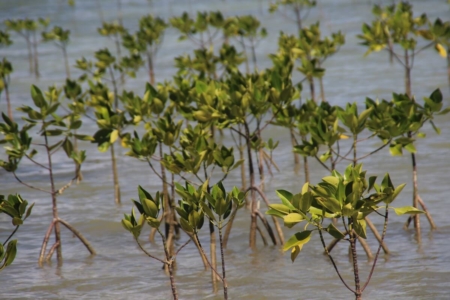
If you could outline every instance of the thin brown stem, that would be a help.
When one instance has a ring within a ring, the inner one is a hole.
[[[255,248],[256,244],[256,234],[257,218],[256,214],[257,208],[257,204],[255,191],[253,188],[251,191],[251,224],[250,229],[249,244],[251,248]],[[255,182],[254,175],[255,177],[253,166],[252,153],[251,148],[250,133],[249,128],[247,122],[244,121],[243,126],[244,124],[247,152],[248,160],[248,164],[250,180],[250,187],[255,187]]]
[[[135,238],[135,240],[137,243],[139,247],[147,256],[160,262],[166,265],[167,263],[168,265],[168,262],[161,259],[155,256],[154,256],[151,254],[144,248],[143,247],[139,241],[138,238]]]
[[[50,194],[52,194],[52,192],[50,191],[35,187],[22,181],[16,174],[17,173],[13,172],[12,171],[13,175],[17,181],[23,185],[35,190],[36,190]]]
[[[215,273],[222,282],[223,282],[223,278],[222,277],[212,265],[208,259],[207,260],[208,264],[210,267]],[[200,247],[200,249],[205,257],[207,258],[207,257],[202,246],[201,247],[201,243],[198,237],[197,233],[194,233],[194,237],[196,238],[197,242]]]
[[[267,240],[263,232],[259,226],[257,225],[256,229],[257,231],[260,235],[263,242],[264,246],[267,246],[268,245]]]
[[[276,230],[280,240],[280,244],[284,244],[284,235],[278,220],[277,218],[273,216],[272,219],[275,225]],[[268,208],[270,204],[270,203],[266,196],[261,189],[255,186],[256,187],[251,187],[246,190],[246,194],[249,190],[254,190],[258,193],[265,203]]]
[[[349,234],[350,237],[349,242],[350,240],[351,253],[353,265],[353,269],[355,285],[355,289],[354,292],[356,299],[361,299],[361,291],[359,275],[358,261],[357,257],[356,246],[356,241],[358,236],[355,232],[354,230],[351,230]],[[353,218],[350,218],[351,222],[353,222]]]
[[[373,274],[375,268],[380,252],[380,251],[383,246],[385,236],[387,231],[388,217],[388,204],[386,207],[385,218],[382,235],[381,237],[381,241],[379,242],[379,246],[376,253],[368,278],[361,290],[361,294],[363,292],[369,283]]]
[[[43,242],[41,248],[40,255],[38,261],[39,266],[41,266],[42,267],[44,259],[45,253],[50,236],[54,226],[56,222],[54,219],[50,224],[44,237]]]
[[[171,257],[166,240],[166,239],[162,233],[159,229],[160,228],[157,229],[162,239],[163,245],[164,250],[166,258],[168,268],[170,281],[171,285],[172,293],[174,300],[178,300],[178,295],[177,290],[175,285],[175,281],[173,273],[173,261],[171,261]]]
[[[116,204],[120,204],[121,202],[121,196],[119,180],[118,175],[117,163],[115,153],[114,144],[110,144],[110,151],[112,167],[113,176],[114,194],[114,199]]]
[[[419,194],[418,196],[418,201],[420,205],[424,211],[427,218],[432,229],[436,229],[437,227],[434,221],[429,212],[429,211],[425,205],[425,204]]]
[[[373,255],[369,246],[365,240],[363,238],[356,234],[356,236],[361,245],[366,253],[368,261],[369,259],[370,261],[373,257]]]
[[[58,219],[57,221],[62,224],[74,234],[84,245],[91,255],[96,255],[96,252],[84,236],[77,230],[71,225],[65,221],[59,218]]]
[[[330,254],[326,245],[323,236],[322,231],[323,230],[319,229],[319,233],[320,239],[322,243],[325,253],[329,258],[337,274],[341,281],[348,290],[354,293],[356,292],[345,282],[345,281],[341,275],[334,260]]]
[[[57,197],[57,192],[55,188],[53,173],[52,162],[48,139],[48,138],[44,131],[45,148],[46,148],[48,164],[49,172],[49,178],[51,185],[52,208],[53,220],[58,220]],[[58,243],[57,250],[56,248],[57,254],[57,259],[58,265],[62,265],[62,249],[60,231],[60,227],[57,221],[54,225],[55,238],[55,242]]]
[[[222,227],[220,224],[222,220],[221,221],[221,217],[219,217],[219,225],[218,229],[219,233],[219,240],[221,257],[222,265],[222,274],[224,293],[224,299],[227,300],[228,298],[228,287],[226,277],[225,261],[224,250],[222,235]]]
[[[48,262],[50,261],[53,254],[55,250],[59,245],[59,242],[55,242],[52,246],[48,252],[48,253],[45,259],[47,263]]]
[[[13,231],[3,243],[3,245],[5,245],[17,231],[20,226],[16,226],[14,230]]]
[[[268,231],[269,236],[271,239],[273,244],[276,245],[277,245],[277,241],[272,229],[270,225],[264,217],[258,210],[256,213],[258,218],[260,219],[266,229],[267,233]]]
[[[366,223],[369,227],[376,238],[382,247],[385,254],[390,254],[390,252],[387,246],[384,241],[383,237],[379,235],[379,232],[369,218],[366,215],[365,219]]]

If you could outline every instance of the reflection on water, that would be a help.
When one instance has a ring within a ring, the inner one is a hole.
[[[158,180],[145,166],[130,158],[121,157],[118,161],[122,185],[123,207],[114,207],[113,202],[112,177],[107,156],[100,154],[91,144],[82,144],[88,151],[88,160],[83,168],[85,180],[78,186],[69,189],[59,198],[61,216],[78,229],[90,240],[99,254],[91,258],[83,247],[67,230],[63,229],[64,265],[59,269],[54,265],[37,268],[37,256],[45,230],[51,219],[50,200],[46,196],[20,187],[9,174],[0,171],[2,194],[21,192],[27,200],[36,203],[32,216],[18,234],[19,252],[14,265],[0,275],[0,293],[2,299],[129,299],[170,299],[169,281],[158,263],[143,255],[120,223],[123,212],[129,212],[132,203],[126,200],[136,196],[136,186],[141,184],[153,192],[159,189]],[[448,185],[450,116],[441,116],[436,121],[444,132],[439,137],[426,127],[427,138],[418,142],[418,152],[420,191],[439,227],[436,231],[428,233],[428,225],[423,217],[424,232],[422,245],[416,245],[413,232],[401,229],[406,218],[395,217],[391,219],[387,239],[392,255],[380,259],[371,283],[366,292],[366,299],[447,299],[450,289],[448,282],[450,275],[450,222],[448,216]],[[327,258],[321,255],[319,242],[314,241],[307,245],[295,263],[277,247],[263,247],[260,240],[256,252],[248,249],[249,212],[242,210],[239,214],[226,251],[230,299],[348,299],[350,295],[340,283]],[[362,103],[366,96],[388,98],[392,92],[402,92],[403,72],[399,66],[389,66],[387,55],[375,54],[363,59],[364,48],[358,45],[356,37],[362,23],[371,19],[369,0],[324,1],[309,14],[307,22],[320,20],[325,35],[338,30],[345,32],[347,42],[338,54],[328,60],[324,66],[327,70],[324,82],[328,101],[333,104]],[[98,48],[113,47],[113,42],[96,34],[100,21],[97,1],[77,0],[74,8],[68,8],[65,0],[36,0],[0,1],[0,19],[48,17],[56,24],[72,30],[71,42],[68,48],[71,65],[82,56],[90,58]],[[122,0],[124,25],[134,31],[140,16],[149,12],[165,18],[187,11],[204,10],[222,10],[226,15],[253,14],[260,18],[270,35],[258,47],[257,58],[261,68],[271,65],[267,54],[276,50],[278,31],[295,33],[294,26],[277,14],[271,15],[267,12],[268,1],[247,0],[209,1],[166,1]],[[204,270],[196,248],[191,243],[179,254],[176,278],[181,299],[222,299],[221,294],[215,295],[211,292],[209,272]],[[282,171],[267,179],[266,188],[270,200],[275,201],[275,189],[300,190],[303,178],[294,172],[288,132],[278,128],[270,128],[264,135],[280,140],[280,145],[274,154],[275,160]],[[437,87],[441,87],[448,102],[449,97],[444,60],[430,50],[418,56],[413,72],[413,91],[419,98],[429,94]],[[386,151],[364,161],[368,173],[381,176],[389,171],[396,184],[408,183],[396,205],[408,205],[412,196],[409,156],[392,158]],[[34,81],[28,74],[26,47],[21,39],[14,37],[14,45],[0,52],[13,62],[15,71],[12,76],[11,92],[14,107],[30,102],[29,87]],[[188,42],[177,42],[178,34],[169,28],[156,64],[157,80],[169,79],[175,71],[172,58],[192,49]],[[39,48],[42,77],[36,84],[43,88],[63,81],[64,67],[61,54],[53,45],[41,44]],[[449,19],[449,6],[442,0],[414,1],[415,11],[428,13],[431,18],[440,17]],[[345,279],[351,282],[351,266],[347,259],[347,247],[343,244],[333,250]],[[30,164],[19,170],[29,183],[45,187],[46,174],[32,170]],[[117,7],[114,1],[101,1],[102,15],[108,22],[116,17]],[[127,81],[127,87],[142,95],[147,74],[143,70],[136,79]],[[63,183],[71,176],[72,167],[57,159],[58,169],[58,182]],[[311,163],[312,182],[327,174],[320,165]],[[162,255],[161,245],[144,242],[153,254]],[[366,278],[370,267],[361,256],[362,278]],[[0,217],[1,232],[9,226],[5,217]],[[239,176],[237,172],[228,182],[239,186]],[[96,125],[87,121],[86,133],[95,130]],[[360,148],[361,154],[370,151],[372,144]],[[209,247],[207,234],[201,237],[204,246]],[[6,111],[6,103],[1,100],[0,111]],[[294,231],[286,231],[287,237]]]

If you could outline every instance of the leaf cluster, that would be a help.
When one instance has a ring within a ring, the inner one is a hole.
[[[313,231],[326,232],[336,239],[345,239],[346,233],[339,230],[332,222],[327,226],[323,223],[327,219],[349,219],[348,226],[344,221],[343,225],[347,232],[353,230],[362,238],[366,238],[366,228],[365,217],[379,210],[382,204],[388,206],[394,201],[405,185],[394,186],[388,173],[384,177],[380,185],[376,183],[376,177],[372,176],[366,179],[366,171],[362,171],[362,163],[354,167],[350,164],[342,175],[334,170],[331,175],[323,178],[321,182],[316,185],[305,184],[299,194],[293,194],[284,190],[278,190],[277,193],[282,203],[277,204],[271,204],[267,214],[282,218],[285,226],[290,228],[297,224],[304,222],[306,223],[304,230],[293,235],[285,244],[283,248],[285,251],[293,248],[291,258],[293,262],[304,246],[310,239]],[[398,215],[422,213],[413,207],[412,207],[393,208]],[[307,230],[309,226],[315,227],[315,229]]]

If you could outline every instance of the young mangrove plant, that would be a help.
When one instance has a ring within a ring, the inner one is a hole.
[[[151,15],[147,15],[140,18],[139,23],[139,30],[133,35],[125,32],[122,37],[123,41],[123,46],[128,49],[132,53],[142,53],[146,60],[146,65],[150,84],[155,85],[155,63],[157,53],[161,46],[164,36],[164,32],[169,25],[162,19],[158,17],[154,17]]]
[[[13,226],[15,226],[14,230],[11,233],[4,242],[0,241],[0,272],[14,261],[17,251],[17,239],[11,241],[11,239],[23,223],[29,216],[31,213],[34,203],[27,208],[28,204],[28,201],[23,199],[19,194],[11,194],[6,197],[4,195],[0,195],[0,214],[3,213],[11,217]]]
[[[1,141],[9,145],[5,147],[8,157],[7,161],[0,160],[0,166],[13,174],[16,180],[21,184],[34,190],[46,193],[51,196],[52,210],[52,220],[45,234],[38,261],[41,266],[45,261],[49,261],[56,249],[58,266],[62,264],[62,245],[60,223],[71,231],[86,247],[91,254],[95,254],[94,250],[80,232],[60,217],[57,205],[59,196],[77,180],[76,171],[74,177],[66,184],[57,189],[55,174],[56,170],[53,162],[53,157],[59,150],[63,149],[68,158],[80,167],[86,156],[84,151],[74,151],[71,140],[73,136],[79,139],[89,140],[89,136],[73,134],[72,130],[79,128],[83,122],[77,118],[73,118],[70,113],[66,115],[59,115],[57,111],[60,105],[59,95],[61,91],[54,88],[49,88],[48,92],[44,95],[39,88],[33,85],[31,89],[31,96],[36,108],[28,106],[23,106],[18,110],[28,115],[23,119],[27,122],[21,127],[3,114],[4,123],[0,123],[0,132],[3,136]],[[24,157],[36,167],[48,173],[48,181],[50,189],[43,188],[27,183],[17,171]],[[31,129],[37,126],[41,138],[35,143],[30,135]],[[48,244],[52,230],[55,235],[55,242],[46,254]],[[35,155],[39,152],[33,147],[39,147],[43,149],[43,158]]]
[[[215,12],[212,11],[208,12],[197,12],[196,18],[192,19],[186,11],[179,17],[174,17],[169,20],[171,25],[178,30],[181,34],[179,38],[180,41],[188,39],[197,47],[203,50],[209,48],[213,48],[215,40],[225,22],[222,13],[219,11]]]
[[[142,61],[139,55],[134,55],[130,57],[122,57],[122,61],[116,62],[115,56],[113,56],[107,48],[95,51],[95,68],[93,68],[93,63],[84,58],[77,60],[76,67],[92,75],[94,81],[89,81],[90,88],[89,92],[91,100],[87,104],[93,107],[96,111],[97,124],[100,128],[94,135],[94,139],[99,147],[99,151],[104,152],[110,149],[113,178],[115,203],[121,203],[121,198],[119,176],[117,168],[117,159],[114,144],[121,136],[121,132],[126,124],[124,117],[124,111],[119,108],[120,101],[118,80],[119,76],[116,71],[123,75],[125,73],[134,78],[137,69],[142,65]],[[111,83],[113,91],[108,88],[107,82]],[[87,78],[86,73],[81,78]]]
[[[4,56],[0,62],[0,97],[3,91],[5,91],[5,96],[7,104],[7,108],[8,116],[12,121],[13,119],[12,110],[9,91],[10,78],[10,74],[14,71],[11,63]],[[12,41],[8,33],[0,30],[0,48],[11,45]]]
[[[264,27],[260,28],[260,21],[252,15],[245,15],[243,16],[239,16],[226,19],[224,27],[224,34],[227,38],[231,37],[236,39],[243,51],[244,55],[246,59],[246,73],[249,74],[250,72],[249,61],[249,57],[247,49],[250,48],[251,57],[253,64],[253,70],[255,73],[258,69],[257,66],[256,49],[259,43],[263,38],[267,37],[267,31]]]
[[[302,90],[302,82],[306,80],[308,82],[311,100],[317,101],[315,83],[315,78],[319,78],[320,92],[322,102],[326,101],[324,87],[322,79],[325,73],[325,69],[322,66],[326,59],[337,52],[341,46],[345,43],[345,36],[340,32],[332,33],[331,37],[321,38],[320,24],[316,23],[307,28],[303,28],[299,30],[298,37],[281,33],[278,41],[279,49],[277,53],[270,56],[276,68],[281,70],[287,74],[291,73],[298,59],[302,64],[295,68],[306,77],[297,84],[300,93]],[[300,116],[293,114],[298,121],[296,125],[299,131],[299,135],[302,141],[306,140],[308,134],[307,127],[302,124],[305,120],[304,116]],[[307,157],[303,156],[305,176],[305,181],[309,181],[309,166]],[[288,123],[288,127],[290,130],[292,147],[297,145],[294,127]],[[294,152],[294,160],[297,166],[300,160]],[[302,112],[308,106],[302,106],[301,101],[298,109]],[[309,112],[307,108],[305,112]]]
[[[343,108],[336,106],[332,106],[327,103],[323,102],[318,106],[309,101],[308,105],[311,109],[309,117],[305,123],[307,130],[310,134],[310,140],[305,140],[299,145],[294,148],[294,151],[299,153],[303,156],[313,157],[326,169],[330,172],[334,171],[338,163],[342,161],[351,161],[355,167],[361,160],[374,154],[389,145],[390,139],[387,140],[379,147],[366,154],[360,155],[358,151],[359,144],[363,142],[367,143],[368,140],[375,138],[375,134],[373,133],[363,138],[360,137],[367,129],[366,123],[373,107],[369,107],[359,114],[356,103],[351,104],[349,103]],[[387,254],[389,251],[385,243],[381,241],[381,237],[378,231],[367,216],[365,221],[375,236],[382,245],[383,250]],[[371,251],[365,240],[357,236],[369,259],[373,256]],[[344,151],[344,142],[348,139],[350,145],[348,151]],[[329,252],[339,240],[334,240],[328,247]],[[319,154],[319,149],[324,145],[325,151],[323,154]],[[325,165],[329,160],[330,166]],[[377,131],[380,128],[372,128]]]
[[[37,35],[37,31],[41,29],[45,29],[51,21],[48,19],[39,18],[38,20],[34,20],[26,18],[26,19],[11,20],[9,19],[4,22],[8,30],[11,30],[15,32],[20,36],[24,38],[27,46],[28,55],[29,63],[29,68],[30,74],[34,74],[37,79],[40,75],[39,70],[38,53],[37,48],[39,41]]]
[[[294,234],[283,246],[284,251],[291,250],[291,260],[294,262],[305,244],[309,242],[312,237],[313,233],[317,233],[324,250],[329,258],[335,271],[345,287],[358,299],[362,299],[362,295],[370,281],[380,253],[381,247],[380,243],[371,267],[368,278],[365,282],[360,279],[358,257],[356,249],[358,236],[366,240],[366,225],[365,218],[373,212],[384,219],[383,231],[381,241],[385,238],[387,231],[389,209],[393,209],[397,215],[408,214],[417,214],[422,212],[411,206],[396,208],[390,206],[406,184],[394,186],[388,173],[385,175],[380,185],[376,183],[376,177],[372,176],[366,179],[366,171],[362,171],[362,164],[354,166],[349,164],[343,175],[334,170],[331,175],[323,178],[317,185],[305,184],[299,194],[293,194],[284,190],[276,191],[282,203],[271,204],[267,214],[276,216],[284,220],[284,225],[289,228],[301,223],[306,223],[303,230]],[[346,241],[350,244],[354,283],[354,289],[345,281],[333,257],[327,249],[325,238],[326,233],[337,239]],[[341,221],[340,229],[332,222],[326,220],[335,218]]]
[[[172,294],[174,300],[178,300],[178,292],[175,284],[174,271],[174,262],[177,255],[190,241],[189,238],[175,253],[170,254],[165,235],[161,232],[160,227],[161,222],[158,216],[164,203],[162,196],[158,191],[154,198],[145,190],[140,185],[138,188],[139,202],[135,200],[132,200],[140,213],[141,214],[138,219],[133,208],[130,215],[125,214],[122,220],[122,224],[127,231],[131,232],[140,249],[148,256],[164,264],[168,268]],[[156,230],[159,234],[162,240],[164,252],[164,258],[162,259],[152,254],[145,249],[139,240],[139,238],[142,229],[145,223]],[[197,225],[201,228],[201,224]]]
[[[440,129],[435,125],[434,120],[435,116],[445,114],[450,112],[450,107],[443,108],[443,96],[438,88],[428,97],[423,98],[423,104],[419,104],[415,99],[411,99],[407,94],[393,94],[393,99],[389,102],[385,100],[379,101],[375,101],[368,98],[366,101],[367,106],[373,108],[373,110],[368,121],[368,128],[376,134],[385,144],[389,144],[390,153],[395,156],[403,155],[403,149],[412,154],[413,162],[413,203],[414,207],[421,207],[425,212],[431,228],[435,230],[436,226],[427,207],[418,192],[418,173],[415,155],[417,151],[415,144],[418,138],[424,138],[425,134],[421,131],[426,123],[430,123],[436,133],[440,134]],[[416,225],[417,235],[420,241],[420,223],[418,217],[414,219]],[[412,217],[409,217],[405,226],[405,230],[409,225]]]
[[[362,27],[362,33],[357,37],[363,40],[362,45],[369,47],[365,55],[375,51],[387,50],[391,57],[391,61],[396,61],[403,67],[405,74],[404,78],[405,82],[405,92],[410,101],[415,102],[412,91],[412,71],[416,57],[422,51],[434,45],[441,56],[446,57],[447,53],[441,44],[442,38],[445,34],[444,26],[439,26],[439,21],[435,22],[436,26],[431,26],[427,29],[425,25],[429,24],[429,20],[425,13],[418,17],[414,18],[413,14],[412,5],[407,2],[400,2],[396,5],[388,6],[383,8],[375,4],[372,12],[375,16],[375,20],[372,21],[371,25],[365,23]],[[417,208],[420,204],[418,189],[417,160],[415,150],[411,154],[413,186],[413,205]],[[414,227],[419,241],[421,240],[420,225],[420,220],[419,215],[414,215]],[[421,37],[426,41],[425,45],[418,47],[420,41],[416,37]],[[414,129],[407,132],[407,138],[412,138]],[[435,228],[432,222],[430,227]]]
[[[194,118],[200,123],[209,124],[213,124],[219,128],[227,128],[243,138],[246,149],[248,169],[249,171],[249,186],[247,190],[251,193],[251,224],[249,242],[252,248],[256,247],[256,233],[258,230],[257,219],[261,220],[266,228],[274,245],[278,243],[276,238],[269,224],[264,217],[259,211],[257,201],[258,194],[268,204],[267,199],[257,184],[256,177],[254,151],[253,145],[261,138],[261,132],[267,127],[271,120],[263,124],[263,118],[267,115],[270,110],[277,111],[281,109],[282,105],[290,100],[294,92],[289,79],[282,81],[277,74],[269,70],[258,74],[251,74],[244,76],[240,73],[234,74],[220,85],[221,89],[225,89],[227,97],[210,97],[200,98],[193,113]],[[275,220],[280,241],[283,241],[283,235]],[[266,245],[266,239],[262,236],[263,241]],[[250,122],[253,118],[256,122]],[[258,231],[262,234],[262,230]]]
[[[311,8],[316,6],[317,1],[313,0],[278,0],[271,4],[269,8],[269,12],[272,13],[278,11],[282,14],[284,18],[295,22],[297,26],[298,32],[303,28],[303,20],[307,17],[309,13]],[[294,18],[288,14],[292,12],[294,13]],[[280,10],[280,5],[282,7]]]
[[[122,36],[128,34],[128,31],[124,28],[122,24],[116,21],[114,22],[109,23],[105,22],[102,22],[102,27],[97,29],[98,33],[103,36],[107,36],[113,40],[116,47],[116,55],[118,60],[121,60],[122,56],[122,52],[121,47]],[[124,74],[122,72],[121,74],[121,83],[124,84],[125,82]]]
[[[186,183],[186,188],[176,183],[176,191],[183,198],[178,203],[176,210],[180,217],[180,224],[184,231],[193,235],[203,253],[204,251],[198,236],[198,231],[202,226],[205,215],[209,220],[218,230],[220,251],[221,257],[222,275],[219,274],[215,267],[208,261],[211,268],[221,280],[223,284],[224,299],[228,299],[228,286],[226,278],[226,272],[223,239],[222,232],[226,225],[228,216],[236,214],[238,209],[243,207],[245,203],[245,194],[235,187],[231,191],[227,193],[221,181],[210,188],[207,181],[196,190],[192,185]]]
[[[430,32],[434,35],[436,40],[435,47],[439,54],[444,57],[446,56],[447,60],[447,64],[448,84],[450,89],[450,21],[443,23],[438,17],[430,27]]]
[[[48,42],[53,41],[56,47],[57,47],[62,51],[64,60],[65,67],[66,77],[70,79],[70,67],[68,59],[67,50],[67,46],[70,40],[70,30],[65,30],[59,26],[55,26],[53,29],[47,32],[42,32],[43,41]]]

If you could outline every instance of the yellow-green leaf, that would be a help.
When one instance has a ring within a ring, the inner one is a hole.
[[[307,231],[299,232],[298,232],[295,234],[284,244],[283,251],[286,251],[293,247],[297,246],[301,247],[309,241],[311,237],[311,231],[305,230]]]
[[[284,225],[289,228],[293,227],[296,224],[303,221],[304,219],[304,218],[301,214],[295,213],[290,213],[283,218],[284,220]]]
[[[119,135],[118,132],[118,130],[113,130],[110,135],[110,143],[113,144],[117,139]]]
[[[436,51],[444,58],[448,57],[447,56],[447,51],[441,44],[437,43],[436,42],[435,47]]]
[[[406,206],[397,208],[392,207],[390,208],[394,209],[395,213],[400,216],[400,215],[407,214],[420,214],[425,212],[417,209],[417,208],[410,206]]]

